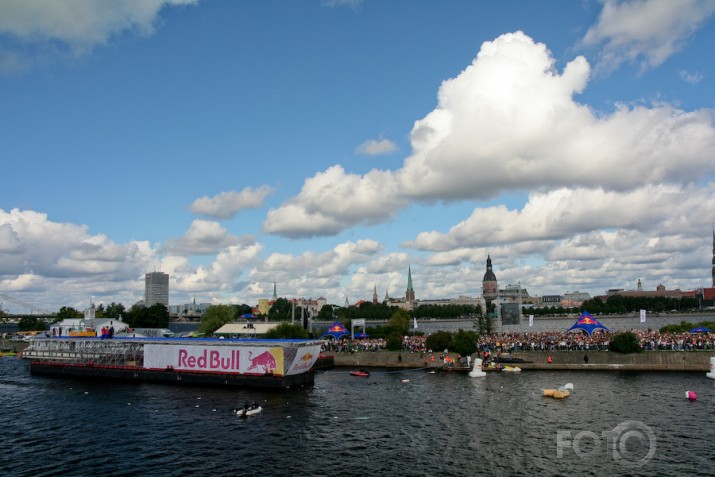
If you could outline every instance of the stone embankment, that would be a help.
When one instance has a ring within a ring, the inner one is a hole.
[[[588,352],[570,351],[526,351],[512,353],[511,358],[524,360],[526,362],[514,364],[525,370],[568,370],[591,371],[681,371],[710,372],[710,358],[715,356],[715,350],[705,351],[650,351],[625,355],[607,351]],[[355,368],[364,367],[413,368],[426,366],[425,358],[429,359],[429,366],[441,366],[439,358],[440,353],[435,354],[435,361],[432,362],[428,353],[416,353],[392,351],[365,351],[352,353],[323,353],[334,356],[334,366]],[[455,359],[456,353],[448,353]],[[552,362],[548,363],[548,356],[552,357]],[[588,355],[588,363],[583,359]]]

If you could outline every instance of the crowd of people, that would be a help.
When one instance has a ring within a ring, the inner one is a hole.
[[[376,351],[388,348],[387,347],[386,340],[381,338],[377,339],[362,338],[360,339],[345,339],[325,341],[321,347],[321,351],[326,352],[331,352],[340,353],[345,352],[352,353],[362,351]]]
[[[480,351],[491,350],[492,354],[525,351],[608,351],[612,333],[598,332],[590,335],[575,333],[543,332],[511,332],[507,333],[484,335],[480,336],[476,344]],[[631,330],[639,339],[641,348],[648,351],[653,350],[682,351],[715,349],[715,333],[661,333],[656,330]],[[386,339],[344,339],[325,342],[322,351],[345,352],[374,351],[387,349]],[[405,335],[402,341],[402,351],[425,353],[432,353],[426,346],[427,335]]]
[[[597,332],[591,335],[572,333],[544,332],[522,332],[485,335],[480,337],[477,344],[480,349],[501,350],[505,352],[524,351],[553,351],[558,350],[569,351],[608,351],[612,334]],[[707,333],[666,333],[662,334],[657,330],[631,330],[638,337],[641,348],[645,350],[668,350],[673,351],[706,350],[715,349],[715,334]]]

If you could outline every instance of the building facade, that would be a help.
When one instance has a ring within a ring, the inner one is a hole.
[[[168,308],[169,306],[169,275],[162,272],[152,272],[145,275],[145,296],[144,303],[146,307],[150,307],[156,304],[162,304]]]

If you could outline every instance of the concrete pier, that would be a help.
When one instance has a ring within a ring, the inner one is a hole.
[[[575,351],[527,351],[511,353],[511,358],[522,359],[527,362],[514,364],[525,370],[570,370],[593,371],[671,371],[706,372],[710,371],[710,358],[715,356],[715,350],[705,351],[648,351],[630,354],[621,354],[609,351],[595,351],[591,352]],[[392,351],[365,351],[353,353],[326,353],[334,356],[334,366],[339,367],[369,367],[414,368],[426,366],[424,358],[429,358],[430,354]],[[439,358],[440,353],[434,353],[436,362],[429,361],[429,367],[442,367]],[[588,355],[588,363],[584,362],[584,355]],[[457,353],[448,353],[454,358]],[[550,355],[553,363],[547,362]]]

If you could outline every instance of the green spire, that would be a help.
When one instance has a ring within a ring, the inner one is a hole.
[[[408,265],[408,279],[407,290],[409,291],[413,291],[412,279],[411,274],[411,267],[412,266]]]

